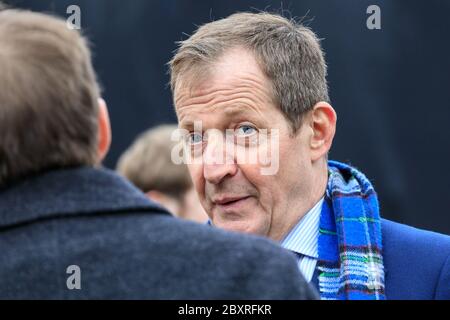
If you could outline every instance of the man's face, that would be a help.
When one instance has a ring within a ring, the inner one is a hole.
[[[312,204],[311,199],[313,180],[312,175],[309,141],[313,133],[310,126],[304,125],[293,135],[288,122],[275,104],[270,88],[269,82],[260,69],[253,55],[245,49],[236,48],[226,52],[212,68],[206,80],[194,85],[189,82],[189,87],[181,85],[175,92],[175,102],[180,128],[190,132],[186,139],[193,160],[189,168],[197,192],[202,205],[215,226],[229,230],[267,236],[275,240],[280,240]],[[279,166],[275,172],[263,174],[268,164],[261,160],[261,154],[269,154],[273,164],[278,159]],[[194,122],[200,122],[202,132],[195,132]],[[258,154],[258,161],[242,161],[253,156]],[[225,135],[226,130],[232,130],[233,134],[232,139]],[[265,129],[268,134],[266,139],[259,139]],[[251,155],[246,159],[244,154]]]

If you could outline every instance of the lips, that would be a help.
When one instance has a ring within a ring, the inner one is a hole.
[[[250,196],[236,196],[232,197],[227,197],[217,198],[214,200],[213,201],[216,205],[220,205],[222,206],[226,205],[230,205],[239,201],[241,201],[250,197]]]
[[[235,196],[231,197],[224,197],[218,198],[213,201],[217,209],[218,208],[222,213],[233,214],[231,213],[236,214],[242,213],[244,210],[248,200],[251,199],[251,196]]]

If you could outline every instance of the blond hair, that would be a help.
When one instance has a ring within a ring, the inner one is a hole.
[[[172,133],[177,129],[177,125],[162,125],[147,131],[140,135],[126,152],[120,157],[117,167],[117,171],[145,193],[154,190],[170,195],[180,200],[183,196],[192,186],[191,179],[186,165],[182,164],[176,165],[171,158],[171,153],[173,149],[179,142],[170,140]]]

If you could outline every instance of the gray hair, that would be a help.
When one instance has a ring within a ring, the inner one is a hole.
[[[327,68],[319,40],[310,29],[292,20],[273,14],[262,12],[260,13],[236,13],[224,19],[208,23],[202,26],[187,40],[181,41],[174,57],[169,63],[171,76],[171,87],[173,96],[180,85],[180,79],[187,77],[192,77],[202,72],[222,55],[231,48],[240,46],[250,50],[254,55],[262,70],[271,82],[274,101],[278,106],[290,124],[294,133],[300,128],[303,114],[312,109],[315,104],[321,101],[329,102],[328,89],[326,80]]]

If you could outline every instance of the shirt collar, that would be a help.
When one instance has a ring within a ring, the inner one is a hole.
[[[319,226],[321,211],[324,198],[322,198],[314,207],[305,214],[305,216],[301,219],[281,242],[280,245],[284,248],[302,255],[308,256],[312,258],[318,258],[318,248]]]

